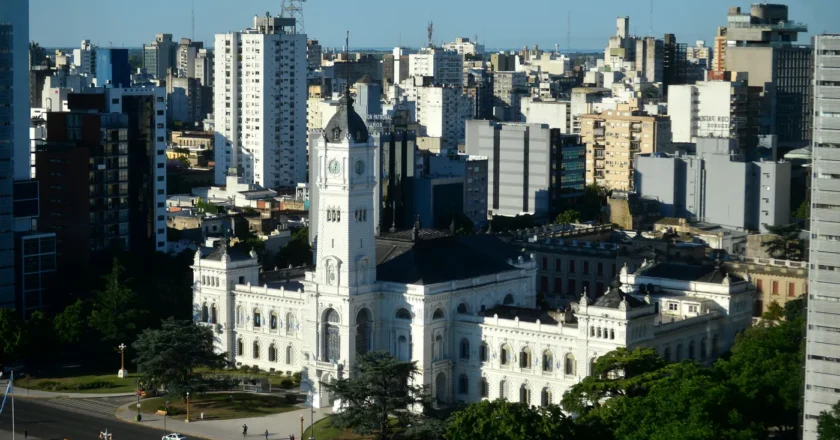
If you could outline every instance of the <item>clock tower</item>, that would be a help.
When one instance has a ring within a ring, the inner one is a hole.
[[[374,207],[374,190],[376,183],[376,175],[373,168],[375,148],[364,121],[353,109],[353,100],[347,90],[341,99],[338,110],[327,125],[320,140],[318,156],[311,166],[317,166],[318,204],[318,228],[316,272],[317,281],[326,289],[349,295],[367,292],[374,283],[376,273]]]

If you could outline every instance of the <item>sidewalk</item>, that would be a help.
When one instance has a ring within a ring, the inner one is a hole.
[[[135,393],[130,392],[126,393],[78,393],[56,392],[49,392],[37,390],[31,390],[18,386],[19,381],[16,380],[13,386],[14,394],[17,396],[32,398],[65,398],[82,399],[97,398],[116,397],[135,396]],[[5,379],[0,382],[0,390],[5,391],[8,381],[9,380]]]
[[[308,429],[310,422],[310,409],[302,407],[300,409],[283,413],[260,417],[223,420],[197,420],[198,414],[192,414],[193,419],[188,423],[184,422],[185,415],[166,417],[166,429],[168,433],[181,433],[188,437],[198,437],[214,440],[236,440],[242,438],[242,424],[248,425],[248,439],[259,440],[265,440],[264,431],[269,430],[269,440],[276,440],[287,439],[290,434],[301,440],[302,434],[300,430],[302,415],[304,418],[304,429]],[[142,414],[142,422],[136,422],[135,418],[136,414],[135,402],[118,407],[115,416],[124,421],[156,428],[164,435],[164,417],[154,414]],[[315,411],[314,419],[315,423],[332,412],[332,408],[322,408]]]

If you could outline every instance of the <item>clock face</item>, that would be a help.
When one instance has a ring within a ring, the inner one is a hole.
[[[355,170],[358,175],[362,175],[365,169],[365,165],[363,161],[359,160],[355,163]]]
[[[340,165],[338,161],[334,159],[330,161],[328,165],[328,169],[331,174],[335,175],[339,174],[340,170]]]

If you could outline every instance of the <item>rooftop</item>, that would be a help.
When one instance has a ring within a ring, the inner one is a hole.
[[[701,265],[670,263],[660,263],[643,270],[641,275],[649,277],[660,278],[666,278],[684,281],[691,281],[705,283],[724,284],[724,280],[728,277],[731,282],[745,281],[741,277],[732,273],[724,266],[720,264],[710,265]]]

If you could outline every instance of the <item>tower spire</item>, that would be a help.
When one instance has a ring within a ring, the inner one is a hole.
[[[345,78],[346,82],[345,91],[345,95],[348,101],[349,106],[350,95],[350,91],[349,80],[350,79],[349,72],[349,62],[350,64],[349,55],[349,30],[346,31],[345,54]]]

